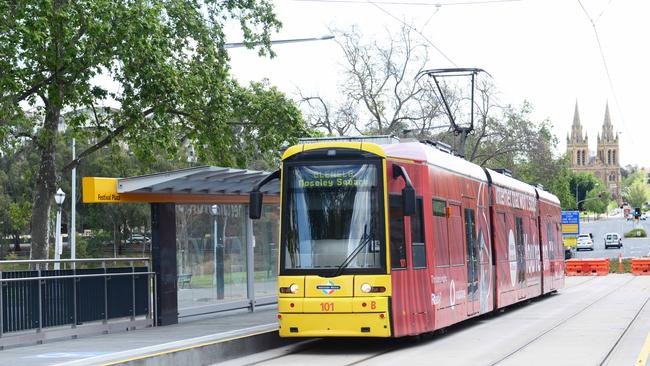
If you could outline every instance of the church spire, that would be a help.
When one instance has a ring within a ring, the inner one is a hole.
[[[584,143],[587,137],[583,137],[582,128],[580,121],[578,105],[577,99],[576,101],[572,126],[571,129],[570,138],[566,139],[568,143]]]
[[[576,99],[574,114],[573,123],[573,127],[576,128],[576,127],[581,128],[580,119],[579,115],[578,104],[577,100]]]
[[[601,138],[603,139],[603,142],[613,142],[615,141],[613,128],[611,121],[608,103],[606,103],[606,107],[602,130]]]
[[[612,126],[610,116],[608,104],[608,102],[606,102],[606,108],[604,120],[604,126]]]

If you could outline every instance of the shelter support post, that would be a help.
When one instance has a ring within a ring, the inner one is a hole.
[[[246,253],[247,267],[247,294],[250,304],[250,311],[255,311],[255,304],[254,271],[254,241],[253,220],[246,215],[246,228],[247,248]],[[251,208],[247,206],[248,211]]]
[[[155,319],[158,326],[178,324],[177,265],[176,240],[176,228],[175,207],[174,203],[151,203],[152,253],[152,267],[157,276],[156,287],[156,310]]]

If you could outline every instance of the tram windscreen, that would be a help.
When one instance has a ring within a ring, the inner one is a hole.
[[[380,209],[382,196],[378,184],[378,164],[322,165],[296,165],[288,168],[284,179],[288,179],[287,189],[283,194],[287,202],[282,215],[286,221],[283,239],[284,269],[313,269],[336,270],[342,266],[347,270],[375,268],[382,268],[382,240],[378,230],[383,213]]]

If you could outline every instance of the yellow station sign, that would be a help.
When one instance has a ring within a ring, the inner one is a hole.
[[[117,191],[117,178],[93,177],[84,177],[82,180],[83,203],[109,203],[132,202],[127,198],[121,196]]]

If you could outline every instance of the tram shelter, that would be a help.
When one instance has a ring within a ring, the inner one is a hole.
[[[83,177],[83,203],[110,204],[135,203],[149,204],[151,208],[151,251],[152,267],[156,274],[156,325],[168,325],[177,323],[179,318],[247,307],[251,312],[258,306],[277,302],[277,247],[279,215],[279,185],[277,181],[263,186],[264,206],[261,220],[249,220],[248,215],[248,194],[255,184],[267,176],[270,172],[210,166],[203,166],[127,178]]]

